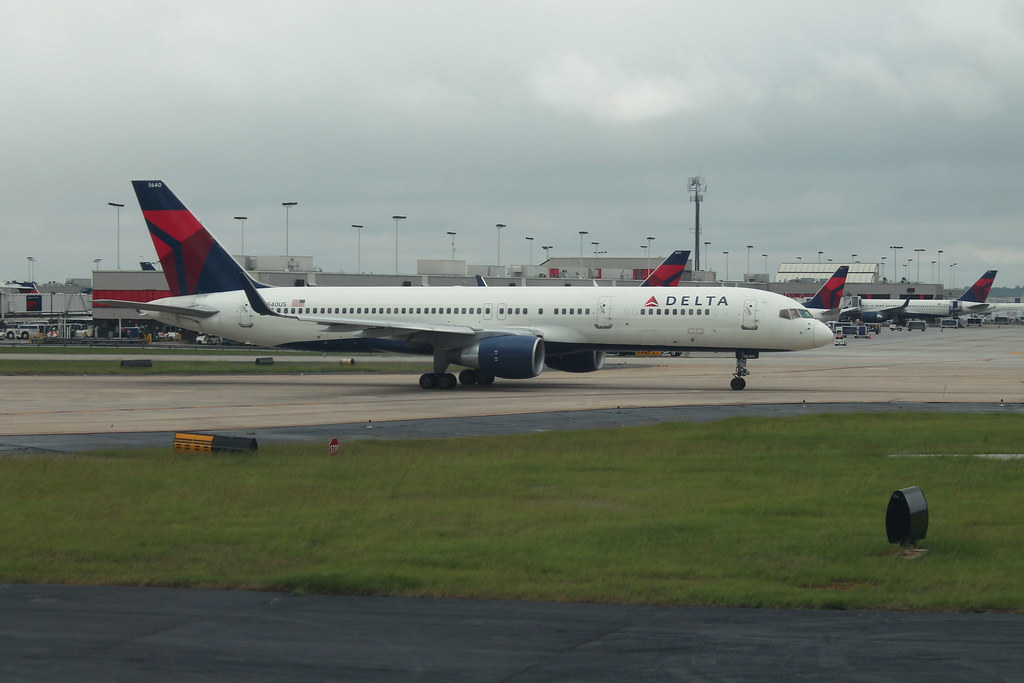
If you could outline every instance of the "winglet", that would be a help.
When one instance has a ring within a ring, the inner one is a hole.
[[[238,278],[242,288],[245,293],[252,310],[259,315],[264,316],[281,316],[269,307],[257,290],[251,278],[243,271],[238,274]]]

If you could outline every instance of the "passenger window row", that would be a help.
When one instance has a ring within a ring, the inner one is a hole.
[[[277,313],[297,315],[308,314],[347,315],[377,314],[392,315],[435,315],[440,314],[491,315],[491,307],[339,307],[332,308],[310,307],[297,307],[289,308],[275,307]],[[552,315],[591,315],[591,308],[556,308],[551,309]],[[528,315],[530,309],[523,307],[498,308],[498,315]],[[537,310],[538,315],[544,315],[544,307]]]
[[[640,308],[640,315],[710,315],[710,309],[690,309],[668,308],[664,309],[658,308]]]

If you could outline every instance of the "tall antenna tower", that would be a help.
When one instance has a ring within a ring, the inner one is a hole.
[[[700,204],[703,200],[707,189],[704,176],[688,177],[688,189],[690,193],[690,201],[695,204],[695,246],[693,251],[694,257],[694,272],[701,271],[700,260]]]

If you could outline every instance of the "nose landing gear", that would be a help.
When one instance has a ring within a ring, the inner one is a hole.
[[[746,387],[746,382],[743,378],[751,373],[746,367],[746,363],[748,359],[754,359],[758,358],[758,352],[753,352],[737,350],[735,354],[736,360],[736,367],[730,385],[731,389],[736,390],[742,390]]]

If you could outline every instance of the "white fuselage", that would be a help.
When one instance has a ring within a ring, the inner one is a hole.
[[[273,311],[289,317],[254,314],[243,291],[164,298],[150,303],[213,308],[219,312],[206,318],[154,311],[146,315],[175,326],[268,347],[325,348],[350,342],[382,340],[409,344],[415,353],[422,344],[456,347],[474,338],[512,334],[540,336],[551,351],[579,349],[699,349],[780,351],[809,349],[832,342],[832,332],[822,323],[793,311],[805,310],[800,304],[775,293],[745,288],[701,287],[697,288],[495,287],[329,287],[321,288],[263,288],[259,292]]]
[[[906,308],[901,308],[903,301],[899,300],[881,300],[861,299],[859,307],[862,315],[866,313],[884,313],[888,311],[892,311],[902,317],[915,317],[936,318],[947,317],[958,312],[958,300],[911,300]]]

